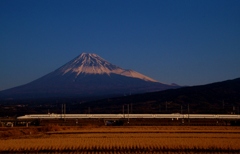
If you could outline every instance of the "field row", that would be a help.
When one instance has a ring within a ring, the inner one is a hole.
[[[60,153],[64,154],[64,153],[68,154],[69,153],[76,154],[80,153],[81,154],[134,154],[132,153],[141,154],[168,154],[170,153],[175,154],[173,153],[182,154],[208,154],[215,154],[227,153],[238,154],[240,151],[240,150],[224,149],[218,149],[214,148],[210,149],[201,149],[197,148],[187,149],[180,148],[182,149],[173,149],[169,148],[147,149],[142,148],[134,149],[118,149],[118,147],[113,147],[113,149],[95,149],[97,148],[89,149],[83,149],[75,147],[67,147],[63,149],[53,148],[44,148],[40,147],[42,148],[38,148],[32,149],[34,148],[11,149],[3,151],[0,151],[2,153]]]
[[[48,127],[20,128],[4,128],[0,129],[0,135],[2,131],[3,136],[0,140],[0,153],[82,153],[86,154],[95,153],[103,154],[118,153],[164,153],[240,153],[240,136],[239,127],[71,127],[49,126]]]
[[[213,126],[143,126],[135,127],[131,126],[117,127],[70,127],[54,125],[47,125],[49,126],[31,127],[11,127],[13,128],[5,127],[0,127],[0,139],[25,137],[29,138],[34,137],[36,137],[36,135],[48,133],[46,134],[87,134],[96,133],[94,134],[101,133],[105,134],[108,133],[116,133],[114,134],[121,133],[127,134],[142,133],[158,133],[162,134],[166,133],[173,134],[175,133],[180,134],[197,134],[195,133],[204,134],[223,134],[221,135],[228,134],[240,134],[240,130],[239,127],[223,126],[217,126],[219,127]]]
[[[105,134],[99,133],[95,134],[81,134],[63,135],[65,134],[57,135],[45,135],[40,138],[18,139],[0,140],[0,152],[20,152],[18,151],[27,152],[45,152],[49,151],[76,152],[97,152],[110,153],[116,151],[122,153],[135,152],[139,153],[139,151],[144,152],[160,152],[168,151],[185,152],[189,151],[194,152],[232,152],[240,153],[240,148],[239,144],[240,138],[240,134],[201,134],[195,133],[189,134],[167,133],[147,133],[121,134],[107,133]]]

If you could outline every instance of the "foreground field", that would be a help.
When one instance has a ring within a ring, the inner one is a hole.
[[[240,131],[239,127],[194,127],[183,126],[177,127],[165,126],[163,127],[82,127],[84,128],[79,127],[65,128],[61,127],[39,128],[37,129],[41,131],[37,131],[32,128],[25,129],[25,135],[3,137],[0,141],[0,152],[5,153],[14,153],[18,152],[35,153],[37,152],[42,153],[48,152],[65,153],[126,153],[193,153],[240,153]]]

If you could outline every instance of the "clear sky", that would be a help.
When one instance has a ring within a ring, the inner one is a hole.
[[[0,0],[0,90],[6,89],[27,83],[36,79],[53,71],[74,58],[83,52],[95,53],[112,63],[126,69],[132,69],[159,81],[167,84],[176,83],[180,85],[197,85],[232,79],[240,77],[240,0],[69,0]]]

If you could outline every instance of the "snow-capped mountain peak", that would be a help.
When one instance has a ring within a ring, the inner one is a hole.
[[[87,98],[92,96],[96,97],[103,96],[121,96],[126,93],[133,93],[131,94],[159,91],[168,89],[179,88],[179,86],[174,86],[161,83],[142,74],[132,70],[124,69],[115,65],[114,65],[95,54],[89,53],[83,53],[77,57],[54,71],[33,81],[21,86],[12,88],[4,91],[0,94],[0,99],[3,98],[45,98],[74,97],[80,97]]]
[[[62,71],[62,75],[63,75],[67,73],[75,73],[77,77],[80,74],[109,74],[107,75],[113,74],[111,73],[129,77],[138,78],[146,81],[157,82],[159,82],[146,76],[142,74],[132,70],[127,70],[112,64],[99,56],[97,54],[91,53],[83,53],[71,61],[60,68],[61,73]]]

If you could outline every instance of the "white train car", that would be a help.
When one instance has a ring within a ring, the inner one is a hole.
[[[26,115],[17,117],[17,119],[57,119],[61,118],[61,115],[59,114],[32,114],[30,115]]]
[[[189,114],[189,118],[194,119],[215,119],[218,117],[216,115],[212,114]],[[188,115],[187,113],[187,117],[188,119]]]
[[[193,119],[240,119],[240,115],[236,115],[218,114],[29,114],[31,115],[26,115],[17,117],[17,119],[64,119],[84,119],[88,118],[103,119],[112,119],[131,118],[137,118],[135,119],[144,118],[150,118],[169,119],[184,119],[182,118],[188,119],[186,118]]]

